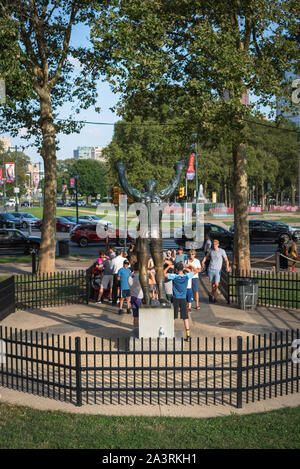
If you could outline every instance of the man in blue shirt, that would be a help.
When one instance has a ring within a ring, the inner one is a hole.
[[[119,314],[123,314],[123,304],[126,297],[127,305],[127,313],[129,314],[131,313],[130,306],[130,301],[131,297],[130,292],[130,287],[128,281],[131,272],[129,266],[130,268],[130,264],[128,260],[124,260],[123,267],[118,271],[117,276],[118,281],[120,281],[120,305]]]
[[[178,319],[178,314],[179,310],[181,319],[183,319],[186,331],[186,341],[190,340],[190,335],[188,313],[186,295],[187,297],[187,287],[189,279],[193,278],[194,273],[188,270],[191,269],[185,269],[189,271],[188,273],[184,273],[184,268],[184,264],[180,262],[175,265],[176,271],[177,269],[177,274],[168,274],[168,270],[173,266],[171,265],[167,266],[164,272],[165,277],[169,280],[173,280],[173,297],[174,315],[174,319]]]

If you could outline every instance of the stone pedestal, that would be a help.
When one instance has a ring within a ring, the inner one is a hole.
[[[179,350],[181,342],[181,332],[175,333],[174,328],[174,315],[173,308],[168,306],[169,307],[155,306],[151,305],[149,306],[143,305],[139,310],[139,328],[135,329],[131,335],[129,345],[129,350],[157,350]],[[162,329],[165,335],[160,336],[159,330]]]

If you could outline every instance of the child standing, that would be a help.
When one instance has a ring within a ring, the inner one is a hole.
[[[130,288],[131,302],[131,306],[133,313],[133,323],[134,327],[138,327],[139,323],[139,308],[142,302],[143,296],[143,291],[140,284],[139,277],[138,265],[136,262],[133,267],[133,273],[129,276],[128,281]]]
[[[183,319],[186,332],[186,341],[190,341],[190,335],[188,314],[186,297],[187,295],[187,288],[188,280],[193,278],[194,272],[184,273],[184,264],[180,262],[181,263],[176,264],[175,267],[177,271],[177,274],[168,274],[168,270],[172,267],[170,265],[165,269],[164,274],[167,279],[173,280],[173,297],[174,315],[174,319],[178,319],[178,313],[180,310],[180,315],[181,319]]]
[[[127,306],[127,313],[129,314],[131,313],[130,308],[130,289],[128,281],[131,272],[130,271],[130,264],[128,260],[126,260],[128,259],[124,260],[123,266],[118,272],[118,279],[120,282],[120,288],[121,292],[120,305],[119,314],[123,314],[123,306],[125,298],[126,298]]]

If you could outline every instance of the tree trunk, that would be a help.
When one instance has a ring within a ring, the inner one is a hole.
[[[44,176],[44,198],[43,221],[42,233],[39,257],[38,275],[39,274],[55,271],[55,258],[56,236],[56,157],[55,128],[53,122],[51,99],[50,92],[46,91],[40,99],[41,112],[42,146],[41,152],[44,162],[45,175]]]
[[[281,197],[280,205],[283,206],[284,202],[284,195],[285,191],[283,191],[285,190],[281,191],[281,196],[280,199]]]
[[[276,198],[275,205],[278,206],[279,200],[279,194],[280,193],[276,192]]]
[[[261,203],[262,211],[265,211],[265,198],[264,185],[264,181],[262,181],[261,184]]]
[[[247,201],[247,183],[246,160],[246,152],[244,144],[233,144],[234,181],[234,224],[235,228],[234,233],[234,247],[233,268],[242,271],[250,271],[251,267],[250,260],[249,233]]]
[[[291,184],[291,188],[292,200],[292,205],[294,208],[295,204],[296,188],[294,184]]]

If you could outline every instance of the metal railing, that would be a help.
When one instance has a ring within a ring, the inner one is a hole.
[[[284,307],[293,308],[300,308],[300,276],[298,273],[290,272],[282,272],[255,270],[247,271],[234,271],[226,272],[226,268],[223,268],[219,288],[228,303],[237,303],[238,297],[237,281],[247,278],[258,279],[258,297],[257,304],[264,306]]]
[[[185,405],[229,405],[240,408],[245,404],[265,399],[299,392],[300,373],[299,368],[299,331],[287,331],[243,338],[192,338],[190,342],[181,341],[180,347],[166,343],[162,351],[159,347],[159,340],[155,350],[151,349],[151,341],[145,340],[137,351],[134,345],[129,350],[127,340],[117,339],[66,337],[0,327],[0,341],[5,344],[5,352],[0,363],[0,386],[45,397],[72,403],[78,406],[86,404],[124,404],[131,405],[162,404]]]

